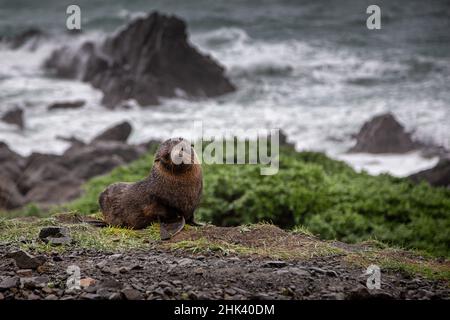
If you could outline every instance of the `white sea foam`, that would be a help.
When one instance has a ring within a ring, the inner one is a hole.
[[[419,152],[413,152],[400,155],[393,154],[377,155],[360,153],[356,154],[346,154],[336,155],[335,157],[348,163],[358,171],[364,170],[370,174],[375,175],[383,173],[389,173],[395,176],[404,177],[416,172],[430,168],[436,165],[439,159],[436,157],[428,159],[421,156]]]
[[[222,97],[197,101],[189,101],[177,98],[164,100],[161,106],[124,110],[106,111],[100,104],[101,92],[84,83],[68,80],[53,79],[45,75],[39,66],[55,46],[53,42],[40,46],[36,51],[0,49],[0,60],[5,62],[0,70],[0,112],[15,105],[25,106],[26,131],[22,132],[12,126],[0,122],[0,141],[5,141],[15,150],[25,155],[34,151],[62,153],[68,144],[55,138],[73,136],[87,141],[106,128],[116,123],[126,120],[135,128],[129,141],[136,143],[155,138],[160,139],[172,136],[189,136],[193,121],[202,121],[207,134],[217,129],[244,128],[282,128],[298,150],[312,150],[323,151],[336,158],[344,160],[359,170],[364,169],[373,174],[389,172],[400,177],[433,166],[437,159],[424,159],[417,153],[402,155],[370,155],[345,153],[355,141],[352,137],[364,122],[377,114],[390,111],[418,138],[443,145],[450,146],[450,110],[446,102],[431,96],[417,97],[416,86],[398,93],[352,83],[361,79],[378,79],[382,81],[399,76],[408,76],[409,67],[400,61],[390,62],[375,58],[365,58],[351,52],[321,47],[296,40],[266,41],[251,38],[244,30],[237,28],[222,28],[193,35],[192,40],[201,50],[210,54],[226,67],[228,73],[239,89],[236,93]],[[77,110],[62,110],[47,112],[46,106],[55,101],[84,99],[87,105]],[[102,38],[103,34],[88,34],[92,38]]]

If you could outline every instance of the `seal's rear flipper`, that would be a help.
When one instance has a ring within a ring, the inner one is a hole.
[[[200,227],[205,226],[205,223],[199,222],[197,222],[193,220],[191,220],[191,221],[187,223],[190,225]]]
[[[175,220],[169,221],[161,221],[160,224],[160,234],[161,240],[168,240],[174,236],[178,233],[183,229],[185,224],[185,220],[183,216],[178,216]]]
[[[108,227],[109,225],[106,221],[90,217],[86,216],[82,216],[77,214],[75,216],[78,221],[82,223],[86,223],[94,226],[99,228]]]

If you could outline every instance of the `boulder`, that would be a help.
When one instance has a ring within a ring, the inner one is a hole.
[[[21,207],[24,203],[24,199],[22,195],[19,191],[16,184],[11,180],[4,176],[0,176],[0,209],[12,210]]]
[[[353,152],[363,152],[379,154],[380,153],[405,153],[420,148],[422,144],[413,141],[410,134],[406,132],[404,128],[395,118],[391,113],[387,113],[375,117],[363,125],[360,131],[356,136],[357,144],[348,151]]]
[[[408,177],[414,182],[418,183],[422,181],[427,181],[430,185],[435,186],[440,186],[450,188],[450,158],[442,158],[435,167],[417,173]]]
[[[185,22],[174,16],[168,16],[154,12],[145,17],[136,19],[101,43],[86,42],[74,52],[74,49],[66,46],[53,52],[45,63],[45,67],[54,71],[58,77],[79,78],[84,81],[89,82],[104,93],[102,102],[108,107],[116,107],[126,100],[134,99],[141,105],[153,105],[159,103],[159,97],[177,97],[181,92],[187,97],[209,97],[216,96],[234,91],[234,87],[224,74],[224,69],[215,62],[211,57],[202,54],[188,42]]]
[[[100,141],[113,141],[126,142],[132,131],[132,127],[129,122],[126,122],[126,121],[109,128],[100,134],[92,140],[92,144],[93,143]]]
[[[105,174],[109,172],[116,167],[125,164],[121,157],[115,155],[107,156],[96,158],[89,162],[85,164],[81,164],[73,169],[73,174],[77,177],[81,179],[86,180],[96,176]]]
[[[80,152],[81,152],[82,149],[87,146],[87,144],[81,141],[74,141],[68,149],[63,153],[63,157],[68,158],[66,157],[70,157]]]
[[[58,180],[44,181],[38,185],[33,188],[27,193],[25,198],[27,202],[34,202],[42,204],[61,204],[75,199],[81,195],[81,186],[83,181],[75,178],[69,177],[65,177]]]
[[[8,179],[13,182],[16,183],[20,180],[23,174],[23,172],[22,168],[17,162],[11,161],[5,161],[0,164],[0,176],[1,178]]]
[[[39,186],[42,182],[58,180],[64,177],[66,177],[70,174],[69,170],[64,167],[56,162],[48,162],[39,166],[35,165],[30,166],[27,170],[25,170],[22,177],[19,182],[19,188],[22,193],[26,194],[27,192],[35,187]]]
[[[21,129],[25,128],[24,127],[23,110],[20,108],[15,108],[13,109],[8,111],[1,117],[2,121],[6,123],[15,125]]]
[[[0,141],[0,209],[4,209],[9,210],[18,208],[24,204],[24,199],[18,188],[16,183],[20,178],[22,173],[22,169],[24,165],[24,159],[19,155],[13,151],[4,143]]]
[[[138,146],[142,151],[142,153],[145,153],[149,151],[154,152],[155,152],[162,141],[152,139],[145,142],[138,145]]]
[[[80,108],[85,105],[85,101],[83,100],[78,100],[74,101],[67,101],[57,102],[50,105],[46,108],[50,111],[60,109],[76,109]]]
[[[47,154],[36,152],[34,152],[26,158],[25,165],[25,170],[36,170],[46,164],[56,162],[60,160],[61,158],[60,156],[52,154]]]
[[[127,163],[137,159],[142,154],[138,147],[114,141],[99,141],[97,143],[78,148],[69,154],[63,154],[63,162],[66,167],[70,169],[73,169],[81,165],[85,166],[100,158],[117,156],[122,160]]]

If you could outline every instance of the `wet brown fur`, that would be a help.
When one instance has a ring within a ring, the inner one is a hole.
[[[171,160],[170,153],[175,144],[184,139],[170,139],[161,144],[155,156],[155,160],[149,176],[137,183],[116,183],[109,186],[102,192],[99,198],[100,207],[106,222],[111,225],[139,229],[144,228],[156,221],[170,221],[180,216],[184,217],[187,223],[193,223],[194,213],[200,202],[202,190],[202,172],[200,164],[196,163],[175,165]],[[196,159],[192,148],[192,159]]]

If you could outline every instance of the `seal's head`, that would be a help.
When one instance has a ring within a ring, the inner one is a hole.
[[[174,173],[179,173],[186,172],[192,169],[194,166],[199,164],[197,156],[194,149],[188,141],[182,138],[173,138],[165,141],[160,145],[156,153],[155,158],[155,163],[159,162],[167,170]]]

